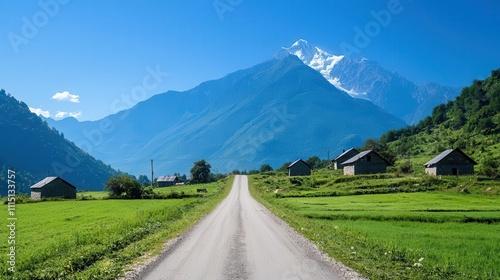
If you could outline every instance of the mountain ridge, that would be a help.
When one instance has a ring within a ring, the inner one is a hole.
[[[65,138],[63,134],[53,128],[49,128],[48,124],[29,110],[28,106],[23,102],[17,100],[11,95],[0,89],[0,131],[9,137],[3,137],[2,144],[0,148],[0,167],[13,169],[24,176],[18,176],[18,192],[29,193],[29,185],[48,176],[60,176],[81,190],[103,190],[106,182],[110,176],[117,174],[115,170],[90,156]]]
[[[350,58],[342,55],[338,56],[326,52],[304,40],[300,39],[288,48],[283,47],[282,51],[295,55],[307,65],[322,74],[328,81],[341,90],[357,98],[367,99],[410,124],[416,123],[431,113],[433,107],[454,98],[460,93],[460,89],[439,85],[435,83],[426,83],[417,85],[396,72],[387,70],[376,61],[365,58]],[[425,98],[425,102],[420,100]],[[431,87],[428,85],[436,85]]]
[[[388,131],[379,138],[378,142],[389,151],[400,157],[403,162],[410,156],[423,159],[416,168],[422,168],[423,163],[447,149],[456,148],[462,149],[467,155],[472,157],[478,164],[476,171],[479,175],[493,177],[500,177],[500,69],[491,71],[491,76],[483,80],[476,80],[469,86],[464,88],[459,96],[452,101],[434,107],[432,114],[415,125],[405,127],[400,129]]]
[[[155,166],[165,174],[189,170],[193,162],[203,158],[212,164],[219,172],[229,172],[233,169],[254,169],[266,162],[277,167],[286,161],[325,152],[330,147],[337,150],[362,143],[364,139],[380,135],[390,128],[403,127],[404,123],[368,101],[353,98],[333,86],[317,72],[307,66],[296,57],[290,56],[275,58],[250,68],[237,71],[218,79],[205,82],[190,90],[182,92],[168,91],[141,102],[130,109],[104,118],[115,126],[115,130],[93,148],[95,156],[123,170],[140,172],[134,175],[149,173],[149,159],[155,159]],[[65,131],[68,127],[59,127],[78,144],[85,140],[81,128]],[[86,130],[96,129],[99,122],[86,123]],[[58,127],[58,122],[50,121],[52,125]],[[127,116],[121,121],[120,116]]]

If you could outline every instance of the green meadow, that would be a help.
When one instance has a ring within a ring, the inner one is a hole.
[[[187,184],[183,185],[164,187],[156,187],[152,190],[156,193],[162,195],[166,195],[174,193],[178,194],[182,194],[190,196],[193,196],[201,194],[209,194],[220,191],[216,188],[208,187],[205,185],[191,185]],[[77,199],[87,200],[98,199],[106,199],[109,197],[109,193],[106,191],[85,191],[77,193]],[[199,193],[197,190],[200,189],[206,189],[207,193]]]
[[[130,265],[140,261],[145,254],[159,254],[165,241],[176,236],[186,230],[204,215],[211,211],[228,193],[232,182],[230,177],[215,183],[192,186],[179,186],[172,189],[158,189],[154,191],[163,192],[171,191],[188,192],[201,188],[207,189],[207,193],[194,197],[179,199],[160,199],[124,200],[102,199],[107,196],[107,192],[97,192],[79,193],[80,200],[45,201],[34,203],[16,204],[16,254],[15,275],[8,271],[7,256],[3,253],[0,278],[4,279],[15,276],[19,279],[115,279]],[[6,241],[0,244],[0,252],[8,252],[9,245]],[[3,205],[1,210],[7,217],[7,206]],[[83,195],[87,199],[80,199]]]
[[[500,181],[480,181],[473,177],[458,177],[435,178],[424,176],[401,176],[389,174],[346,177],[335,171],[321,170],[308,177],[287,177],[282,174],[268,174],[251,176],[250,183],[252,195],[332,257],[357,270],[371,279],[500,279],[500,210]]]

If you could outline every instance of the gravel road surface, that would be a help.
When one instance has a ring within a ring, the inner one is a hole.
[[[256,279],[260,280],[275,279],[287,279],[291,280],[308,279],[364,279],[355,272],[339,263],[329,258],[318,250],[315,245],[297,233],[285,223],[273,215],[264,207],[250,196],[247,176],[236,176],[230,194],[215,210],[204,218],[190,231],[166,252],[147,267],[135,275],[136,279],[156,280],[161,279],[167,280],[200,279]]]

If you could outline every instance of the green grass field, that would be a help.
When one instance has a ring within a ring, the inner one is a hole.
[[[421,176],[398,176],[394,175],[343,177],[336,171],[323,170],[309,177],[289,178],[283,175],[257,175],[251,177],[251,192],[255,197],[332,257],[359,271],[372,279],[500,279],[500,199],[499,195],[500,181],[481,182],[472,177],[434,179]]]
[[[159,253],[165,241],[184,231],[202,216],[210,211],[228,194],[233,179],[229,178],[222,181],[204,185],[190,186],[190,188],[206,188],[209,192],[202,197],[178,199],[144,200],[113,200],[109,199],[48,201],[16,205],[16,274],[17,279],[113,279],[120,275],[127,265],[138,261],[138,258],[148,252],[153,254]],[[1,273],[0,278],[5,279],[12,276],[8,269],[7,259],[8,245],[6,241],[0,244],[2,255]],[[108,194],[104,192],[80,193],[78,194],[97,198],[105,198]],[[4,204],[2,211],[7,217],[7,206]]]
[[[197,189],[202,189],[206,187],[203,185],[191,185],[187,184],[187,185],[172,186],[166,187],[156,187],[152,190],[158,194],[169,194],[173,192],[180,193],[184,193],[189,195],[193,195],[198,194]],[[77,193],[77,198],[80,199],[84,198],[89,200],[96,199],[106,199],[109,197],[109,193],[106,191],[85,191]],[[219,190],[213,188],[207,187],[207,194],[210,194]]]

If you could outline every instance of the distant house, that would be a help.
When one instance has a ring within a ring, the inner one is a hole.
[[[346,151],[342,151],[344,152],[332,160],[333,164],[334,162],[334,169],[343,169],[344,165],[341,163],[345,163],[344,162],[358,154],[360,152],[353,148],[350,149]]]
[[[158,187],[163,187],[177,185],[175,184],[179,183],[179,180],[177,176],[161,176],[157,179],[157,183]]]
[[[63,179],[59,177],[48,177],[30,187],[31,193],[31,199],[35,200],[39,200],[45,198],[59,197],[72,199],[76,199],[77,188]]]
[[[298,159],[298,160],[292,163],[287,167],[289,176],[306,176],[311,175],[312,169],[310,165],[301,159]]]
[[[440,175],[465,175],[474,173],[474,167],[477,163],[463,152],[459,149],[450,149],[443,152],[436,157],[432,159],[428,162],[424,164],[426,174],[435,176]]]
[[[387,168],[389,164],[386,160],[373,150],[368,150],[359,153],[346,161],[341,163],[344,167],[343,166],[344,175],[374,174],[379,173],[385,173]]]

